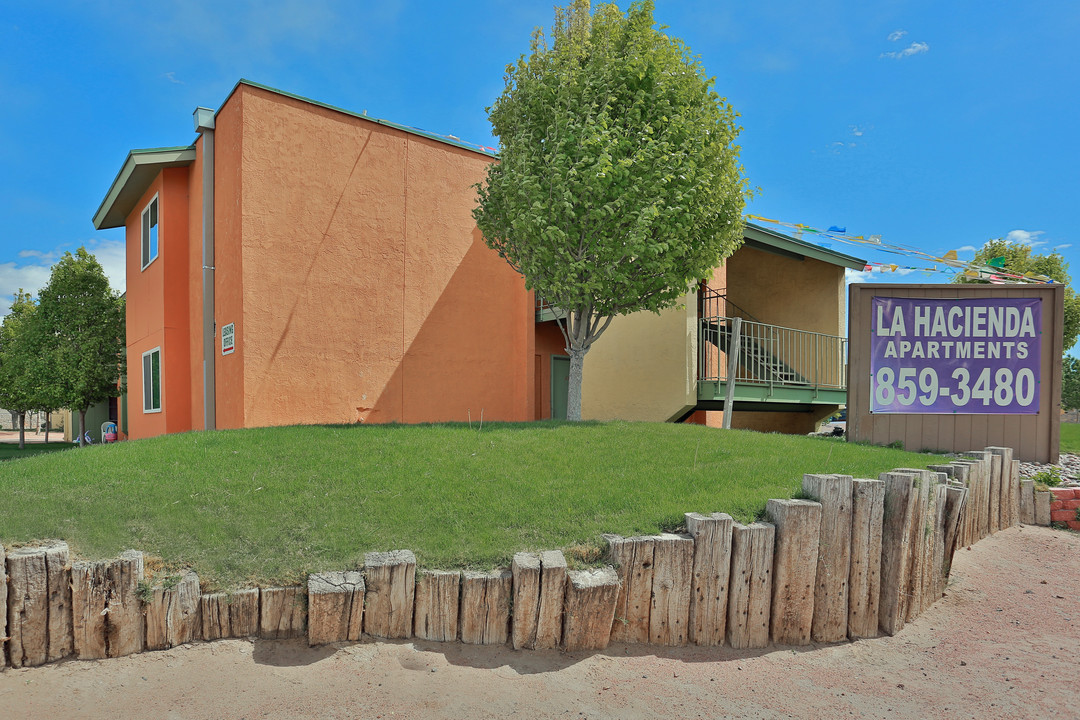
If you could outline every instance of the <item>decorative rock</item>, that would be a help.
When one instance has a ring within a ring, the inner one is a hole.
[[[562,643],[563,616],[567,578],[567,564],[562,551],[545,551],[540,554],[541,568],[540,602],[535,645],[535,649],[555,649]]]
[[[146,631],[146,650],[162,650],[193,641],[201,638],[201,622],[199,580],[195,572],[187,572],[182,577],[174,578],[176,584],[156,585],[152,590],[151,600],[145,605]]]
[[[609,643],[619,594],[619,576],[612,567],[600,569],[567,572],[564,615],[564,641],[566,652],[605,649]]]
[[[615,535],[603,535],[609,546],[609,559],[617,570],[620,584],[610,641],[647,644],[650,638],[649,625],[652,602],[655,537],[637,537],[625,538]]]
[[[71,654],[73,649],[69,551],[66,542],[51,541],[44,544],[14,549],[6,558],[6,609],[8,656],[12,667],[34,666],[58,660]]]
[[[803,492],[820,503],[822,508],[811,636],[815,642],[838,642],[846,639],[848,634],[849,590],[848,582],[851,565],[852,505],[853,480],[851,476],[805,474],[802,483]]]
[[[496,570],[489,572],[466,571],[463,573],[460,618],[460,638],[463,643],[484,645],[507,643],[509,636],[510,606],[512,595],[512,573],[508,570]]]
[[[531,648],[535,646],[537,623],[540,601],[541,563],[539,554],[520,552],[514,555],[511,568],[513,579],[513,608],[511,637],[513,649]]]
[[[771,524],[757,522],[747,526],[733,522],[732,547],[732,562],[729,583],[729,596],[727,626],[727,642],[733,649],[765,648],[769,642],[775,534],[775,527]]]
[[[267,639],[280,639],[301,637],[305,634],[306,616],[305,597],[304,588],[297,586],[264,588],[259,590],[259,637]]]
[[[414,619],[413,633],[416,637],[427,640],[447,642],[456,640],[459,626],[460,571],[421,571],[415,582]]]
[[[686,513],[685,518],[688,531],[694,539],[693,578],[689,619],[689,641],[698,645],[718,646],[723,644],[726,636],[728,593],[728,583],[731,569],[732,517],[724,513],[713,513],[710,517],[694,513]]]
[[[409,638],[412,632],[416,558],[408,549],[382,553],[366,553],[365,558],[365,580],[367,591],[364,624],[364,631],[374,637],[389,638]]]
[[[878,635],[881,568],[882,534],[885,488],[884,481],[869,479],[854,479],[852,495],[852,535],[849,580],[848,634],[851,639],[874,637]]]
[[[364,605],[365,585],[363,575],[356,571],[313,574],[309,576],[307,588],[308,596],[308,639],[311,646],[335,642],[359,640],[361,634]]]
[[[693,569],[694,543],[692,537],[665,533],[656,538],[654,548],[653,583],[649,622],[649,642],[655,645],[678,646],[686,644],[688,637],[690,599]]]
[[[143,553],[136,551],[126,551],[117,559],[101,562],[75,563],[72,568],[72,598],[74,641],[74,652],[79,659],[94,659],[123,656],[143,651],[145,644],[145,624],[138,587],[144,576]]]
[[[776,528],[773,574],[773,593],[771,613],[771,635],[773,642],[780,644],[799,645],[809,644],[811,637],[822,508],[819,503],[803,500],[773,500],[767,502],[766,513]]]

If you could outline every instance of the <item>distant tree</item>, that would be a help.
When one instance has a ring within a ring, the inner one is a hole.
[[[489,110],[489,118],[500,141],[500,161],[489,165],[474,216],[488,246],[497,251],[540,298],[567,313],[559,323],[570,359],[567,418],[581,418],[581,385],[584,356],[616,315],[671,307],[740,245],[743,231],[742,210],[749,191],[738,161],[736,112],[713,89],[713,83],[685,44],[654,25],[652,2],[633,2],[624,16],[615,4],[600,5],[592,15],[589,0],[577,0],[558,10],[549,36],[536,29],[529,54],[507,68],[504,91]]]
[[[25,447],[25,424],[27,412],[41,409],[45,393],[44,386],[47,381],[45,374],[47,364],[42,355],[37,324],[37,314],[38,308],[31,295],[20,288],[8,313],[0,326],[0,406],[14,413],[18,418],[20,450]]]
[[[119,380],[125,372],[125,351],[124,300],[110,289],[107,279],[98,261],[84,248],[80,248],[73,254],[67,252],[53,268],[48,283],[39,293],[39,311],[43,343],[53,365],[51,375],[55,379],[56,399],[59,404],[79,413],[79,444],[83,445],[86,432],[85,413],[90,406],[120,394]]]
[[[1015,275],[1033,274],[1045,276],[1065,286],[1063,342],[1063,353],[1068,353],[1080,336],[1080,300],[1071,287],[1071,279],[1068,264],[1061,254],[1055,252],[1046,255],[1035,253],[1030,245],[1018,242],[1011,242],[1000,238],[988,242],[976,252],[974,264],[1001,268],[1004,272]],[[964,283],[979,283],[986,284],[990,280],[957,275],[953,282]]]
[[[1080,360],[1072,356],[1067,356],[1063,358],[1062,377],[1062,390],[1061,399],[1062,409],[1067,411],[1080,409]]]

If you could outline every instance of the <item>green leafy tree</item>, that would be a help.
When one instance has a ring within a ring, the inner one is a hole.
[[[50,279],[39,295],[39,311],[43,343],[53,365],[57,400],[59,404],[79,413],[79,441],[81,446],[86,433],[85,414],[90,406],[120,394],[119,380],[125,372],[125,345],[124,300],[110,289],[107,279],[99,263],[84,247],[73,253],[66,253],[52,269]]]
[[[474,216],[488,246],[497,251],[540,298],[567,313],[559,322],[571,361],[567,412],[570,419],[581,418],[581,384],[584,355],[617,315],[669,308],[742,243],[742,211],[749,192],[738,161],[736,112],[718,94],[687,46],[655,26],[652,2],[634,2],[624,15],[615,4],[600,5],[592,14],[588,0],[578,0],[557,12],[549,35],[535,30],[529,54],[507,68],[504,91],[487,112],[500,144],[500,161],[489,166]]]
[[[27,412],[39,409],[45,404],[47,364],[41,352],[37,323],[37,305],[30,294],[20,289],[15,296],[9,312],[0,325],[0,406],[15,413],[19,419],[19,449],[25,448],[25,420]]]
[[[1063,410],[1080,410],[1080,360],[1072,356],[1063,357],[1061,402]]]
[[[1071,281],[1068,264],[1061,254],[1055,252],[1046,255],[1035,253],[1030,245],[1018,242],[1012,242],[999,238],[988,242],[975,253],[974,264],[999,268],[1007,274],[1045,276],[1065,286],[1063,341],[1063,352],[1068,352],[1080,336],[1080,300],[1071,287]],[[958,275],[954,278],[954,282],[965,283],[988,283],[989,280]]]

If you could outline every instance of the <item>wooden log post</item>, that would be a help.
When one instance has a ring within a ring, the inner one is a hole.
[[[611,641],[616,642],[647,644],[650,638],[650,614],[652,602],[655,537],[635,537],[625,538],[615,535],[603,535],[609,546],[609,560],[615,568],[620,581],[616,608],[611,629]]]
[[[147,650],[161,650],[170,648],[202,638],[201,623],[199,581],[197,574],[189,571],[181,576],[172,577],[152,588],[150,601],[145,604],[145,646]]]
[[[1021,480],[1020,501],[1020,522],[1024,524],[1034,524],[1035,520],[1034,489],[1034,481],[1029,479]]]
[[[764,648],[769,645],[772,595],[772,576],[774,556],[775,526],[767,523],[753,523],[748,526],[733,522],[732,535],[732,549],[727,624],[727,642],[734,649]]]
[[[964,459],[953,461],[954,465],[967,468],[968,474],[969,501],[971,509],[972,523],[970,538],[966,544],[971,545],[985,537],[989,527],[989,481],[988,464],[981,459],[968,457]]]
[[[251,588],[229,593],[215,593],[202,595],[200,599],[200,611],[202,618],[202,627],[203,639],[208,641],[225,638],[238,638],[253,637],[258,634],[259,612],[259,588]]]
[[[999,499],[999,529],[1005,529],[1013,526],[1013,514],[1014,482],[1018,483],[1019,479],[1018,474],[1014,479],[1013,472],[1013,449],[1006,447],[988,447],[984,450],[998,457],[1000,466]]]
[[[694,539],[693,576],[689,614],[689,642],[704,646],[719,646],[723,644],[726,635],[729,575],[731,570],[731,551],[733,518],[725,513],[713,513],[709,516],[693,513],[685,513],[685,519],[688,532]]]
[[[519,552],[514,555],[511,567],[513,579],[513,611],[511,621],[511,643],[514,650],[535,647],[540,600],[541,574],[541,561],[538,553]]]
[[[559,647],[562,642],[564,605],[567,580],[567,564],[562,551],[545,551],[540,554],[541,562],[541,575],[540,602],[537,626],[535,649],[553,649]]]
[[[308,641],[311,646],[343,641],[359,641],[362,630],[362,618],[364,610],[365,582],[362,573],[354,571],[313,574],[309,576],[307,587],[308,599]]]
[[[364,631],[369,635],[382,638],[407,638],[411,636],[413,623],[415,572],[416,561],[414,553],[408,550],[399,550],[389,552],[365,554],[364,568],[366,591],[366,606],[364,616]]]
[[[974,543],[974,533],[976,514],[975,504],[973,500],[974,496],[971,480],[971,465],[967,463],[954,462],[949,465],[953,468],[952,475],[953,479],[966,488],[965,499],[963,506],[958,533],[957,546],[967,546]]]
[[[1052,497],[1052,493],[1048,491],[1034,492],[1034,504],[1035,524],[1039,526],[1049,526],[1051,521],[1050,508]]]
[[[230,637],[229,606],[229,594],[221,592],[204,594],[200,596],[200,613],[202,626],[201,630],[202,638],[207,641],[211,641]]]
[[[8,635],[7,628],[8,624],[7,611],[7,603],[8,585],[6,565],[6,551],[2,543],[0,543],[0,670],[6,669],[7,663],[7,647]]]
[[[949,486],[946,491],[945,510],[945,525],[943,549],[944,553],[940,591],[943,595],[951,570],[951,566],[956,549],[960,546],[959,540],[964,510],[967,502],[968,492],[966,488],[958,486]]]
[[[691,536],[664,533],[656,538],[654,548],[653,584],[649,621],[649,642],[654,645],[677,646],[685,645],[688,640],[689,615],[693,570],[694,542]]]
[[[931,553],[931,562],[927,564],[931,575],[924,583],[924,592],[922,604],[922,612],[943,596],[946,574],[946,553],[948,514],[948,492],[950,488],[944,480],[945,476],[937,473],[930,473],[939,476],[939,480],[933,487],[933,523]]]
[[[777,644],[796,645],[808,645],[811,637],[822,509],[820,503],[803,500],[772,500],[767,501],[766,514],[776,528],[773,575],[773,592],[770,624],[772,641]]]
[[[415,582],[414,623],[413,632],[416,637],[426,640],[448,642],[456,640],[459,626],[460,581],[461,575],[458,571],[421,570],[417,576]]]
[[[98,659],[106,657],[119,657],[140,652],[145,648],[145,620],[143,616],[143,604],[139,596],[139,585],[144,577],[144,555],[137,551],[126,551],[117,559],[102,562],[76,563],[72,566],[72,595],[74,650],[78,659]]]
[[[460,617],[460,638],[463,643],[480,645],[505,644],[509,638],[510,607],[512,595],[512,572],[504,569],[487,572],[467,571],[463,572]]]
[[[1020,483],[1021,479],[1020,474],[1020,461],[1014,458],[1011,462],[1011,495],[1010,504],[1011,516],[1010,518],[1011,526],[1015,526],[1020,524],[1020,509],[1021,501],[1020,496],[1021,490]]]
[[[849,579],[851,567],[853,477],[845,475],[805,474],[801,489],[810,498],[820,503],[822,507],[819,538],[811,638],[817,642],[840,642],[848,637],[849,591]]]
[[[564,648],[568,652],[606,649],[610,641],[612,625],[619,596],[619,576],[613,567],[567,572],[564,612]]]
[[[877,637],[879,631],[879,610],[881,570],[882,537],[885,485],[881,480],[863,479],[854,479],[852,494],[852,535],[849,580],[848,635],[852,639]]]
[[[917,499],[916,476],[902,472],[882,473],[880,477],[884,484],[879,609],[879,627],[882,632],[892,636],[904,627],[906,619],[906,598],[910,560],[910,539]]]
[[[985,483],[983,490],[986,506],[985,534],[981,537],[992,535],[1001,529],[1000,503],[1001,499],[1001,458],[988,451],[968,451],[964,456],[979,460]]]
[[[933,505],[935,497],[932,490],[934,483],[932,475],[928,470],[909,468],[898,468],[893,472],[903,472],[913,475],[915,479],[915,489],[912,522],[910,529],[907,578],[907,587],[904,594],[903,608],[906,622],[910,622],[922,612],[926,592],[925,588],[927,581],[933,577],[930,568],[933,557],[933,526],[935,509]]]
[[[259,626],[258,637],[265,639],[282,639],[302,637],[306,634],[306,594],[304,588],[297,586],[263,588],[259,589]]]
[[[7,634],[0,637],[7,637],[8,658],[12,667],[34,666],[59,660],[73,653],[70,553],[66,543],[59,541],[49,541],[39,545],[13,549],[5,559],[7,586],[0,589],[5,594]]]

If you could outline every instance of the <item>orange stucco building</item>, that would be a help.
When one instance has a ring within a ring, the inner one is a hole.
[[[315,423],[463,421],[467,419],[522,421],[552,416],[564,340],[554,322],[539,312],[521,277],[484,244],[471,213],[492,151],[343,110],[241,80],[216,112],[196,111],[198,137],[192,146],[131,151],[94,218],[96,228],[126,227],[128,393],[121,413],[123,434],[132,439],[207,427],[230,428]],[[671,400],[663,397],[649,418],[664,420],[692,418],[696,403],[682,388]],[[599,394],[584,397],[584,414],[603,417],[622,414],[598,380]],[[618,356],[594,361],[590,352],[585,375],[610,376],[604,365],[626,365]],[[676,348],[692,365],[697,343]],[[684,368],[672,384],[685,386]],[[828,292],[842,295],[842,266],[839,285]]]

